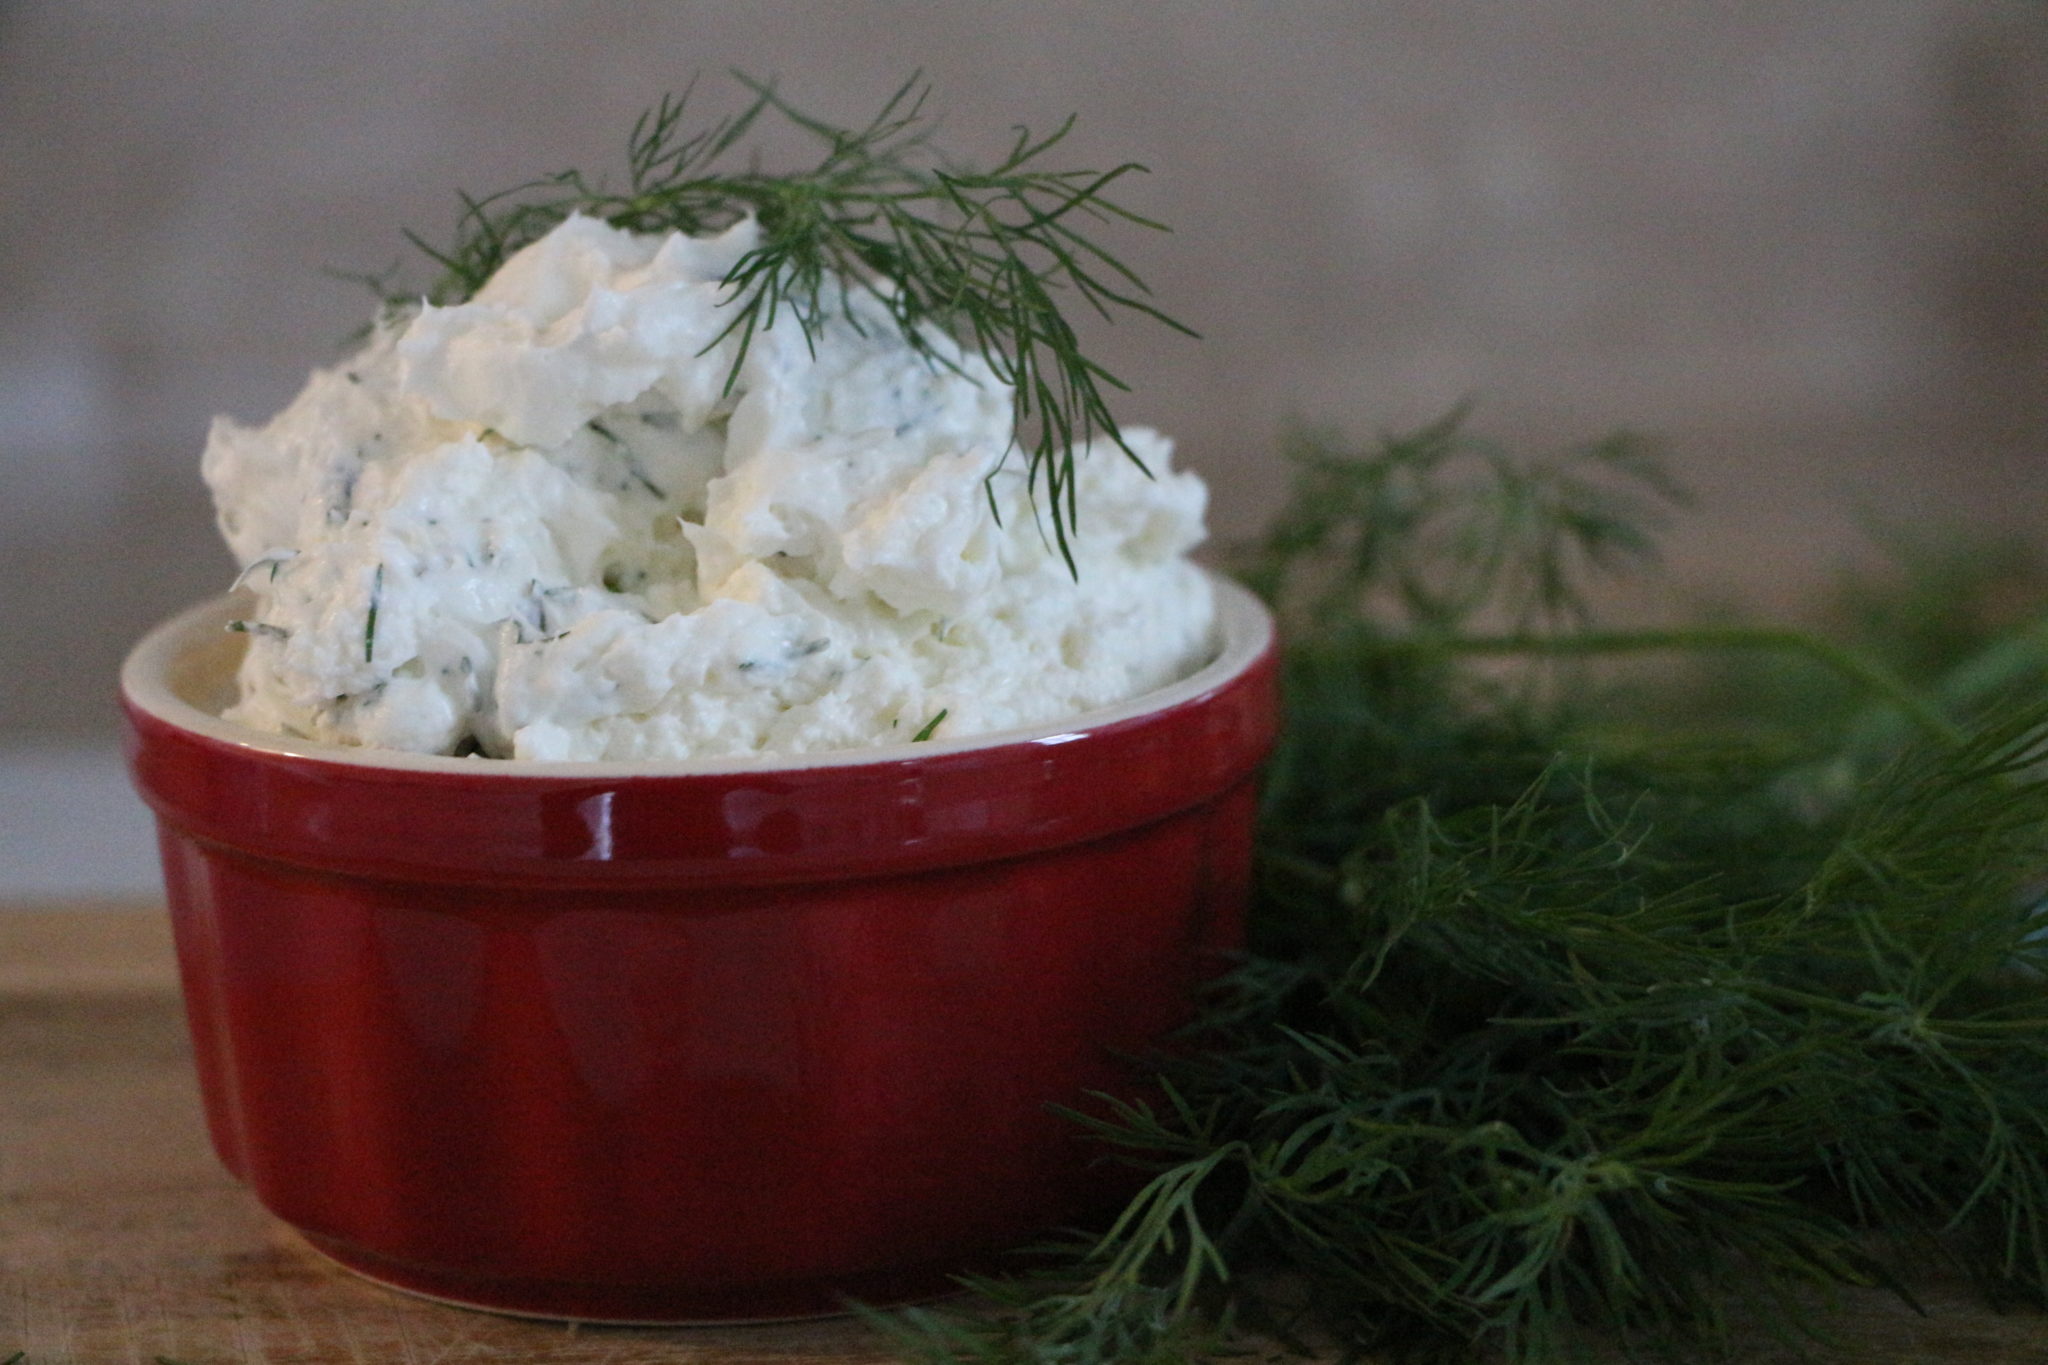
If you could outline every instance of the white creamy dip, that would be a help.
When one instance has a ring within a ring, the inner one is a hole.
[[[1184,554],[1203,537],[1204,485],[1169,468],[1170,444],[1152,431],[1125,432],[1148,472],[1110,445],[1080,452],[1072,575],[1027,495],[1023,453],[1013,445],[1011,394],[983,361],[936,340],[951,368],[917,354],[874,300],[853,296],[859,327],[834,316],[810,343],[788,311],[752,341],[728,391],[735,347],[720,279],[756,239],[751,221],[709,238],[639,236],[575,216],[509,261],[467,304],[421,311],[380,331],[345,365],[315,373],[293,403],[260,429],[217,418],[202,462],[225,535],[255,596],[234,719],[257,728],[342,744],[545,759],[632,759],[812,751],[909,742],[943,712],[938,739],[1060,719],[1184,677],[1213,652],[1209,584]]]

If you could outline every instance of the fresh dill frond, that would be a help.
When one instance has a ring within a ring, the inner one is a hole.
[[[1338,623],[1423,634],[1449,633],[1480,622],[1516,632],[1588,622],[1596,584],[1655,561],[1658,533],[1688,498],[1644,438],[1622,433],[1538,459],[1519,459],[1465,431],[1463,408],[1418,430],[1388,438],[1366,455],[1326,431],[1300,430],[1288,434],[1281,451],[1295,478],[1295,493],[1258,541],[1236,551],[1236,571],[1298,630]]]
[[[1871,597],[1844,637],[1732,622],[1613,631],[1593,620],[1594,576],[1649,559],[1671,490],[1641,446],[1606,442],[1548,461],[1516,462],[1468,438],[1454,419],[1364,450],[1298,437],[1298,497],[1241,563],[1290,620],[1315,624],[1286,645],[1287,724],[1268,776],[1250,957],[1216,990],[1198,1027],[1157,1065],[1150,1100],[1111,1101],[1075,1121],[1151,1179],[1111,1227],[1030,1275],[983,1285],[985,1311],[897,1315],[896,1344],[926,1361],[1182,1362],[1312,1338],[1321,1357],[1550,1365],[1607,1347],[1693,1359],[1738,1349],[1736,1318],[1814,1329],[1800,1285],[1901,1286],[1906,1258],[1963,1265],[1998,1301],[2048,1305],[2048,704],[1963,683],[2047,667],[2038,605],[1883,648],[1878,622],[1956,621],[1915,577],[1889,607]],[[1655,650],[1681,665],[1651,688],[1615,683],[1601,667]],[[1721,704],[1675,726],[1671,709],[1712,683]],[[1787,744],[1776,699],[1797,693],[1807,736]]]
[[[1071,116],[1044,136],[1019,127],[1006,153],[986,170],[954,165],[932,150],[922,74],[905,81],[864,125],[841,126],[798,109],[768,84],[734,72],[752,98],[738,113],[691,131],[685,122],[690,92],[665,97],[635,123],[628,140],[626,180],[615,188],[578,170],[562,171],[483,197],[464,194],[455,239],[443,246],[406,234],[441,270],[424,297],[441,306],[469,299],[510,256],[576,213],[640,233],[707,233],[751,216],[762,236],[725,277],[733,311],[718,340],[737,339],[729,389],[753,338],[787,311],[812,338],[834,313],[857,325],[855,293],[877,301],[930,364],[952,366],[933,338],[941,333],[982,354],[1012,391],[1020,441],[1027,443],[1029,488],[1050,518],[1056,543],[1072,569],[1069,539],[1079,515],[1074,451],[1099,434],[1133,459],[1104,393],[1128,387],[1084,350],[1061,304],[1084,306],[1105,318],[1136,313],[1191,336],[1195,333],[1153,305],[1143,279],[1098,241],[1098,228],[1120,224],[1165,230],[1112,196],[1119,181],[1146,168],[1128,161],[1103,169],[1051,170],[1046,162],[1075,126]],[[821,146],[809,168],[778,174],[726,165],[764,118],[776,118]],[[416,305],[418,295],[393,294],[386,302],[399,310]]]

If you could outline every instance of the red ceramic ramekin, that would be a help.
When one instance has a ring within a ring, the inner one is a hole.
[[[1256,769],[1272,744],[1277,712],[1271,621],[1253,597],[1219,580],[1222,651],[1198,674],[1142,699],[1041,730],[834,755],[627,765],[420,757],[297,743],[219,720],[239,644],[225,599],[176,617],[139,644],[122,672],[134,779],[156,814],[191,1031],[212,1139],[224,1164],[319,1250],[373,1279],[468,1306],[621,1322],[755,1318],[837,1311],[847,1297],[890,1302],[943,1290],[950,1275],[1117,1198],[1125,1184],[1048,1105],[1137,1084],[1117,1058],[1146,1050],[1187,1016],[1189,987],[1239,944],[1248,883]]]

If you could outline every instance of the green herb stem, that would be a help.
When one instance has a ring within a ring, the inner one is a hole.
[[[371,664],[374,660],[374,649],[384,581],[384,565],[380,562],[375,569],[366,612],[364,635],[364,661]]]
[[[1685,628],[1589,631],[1550,635],[1525,634],[1427,637],[1385,640],[1376,647],[1387,651],[1423,654],[1570,657],[1647,653],[1752,650],[1798,655],[1828,669],[1899,710],[1929,737],[1951,747],[1963,744],[1963,732],[1923,695],[1869,658],[1808,633],[1786,628],[1737,626],[1694,626]]]

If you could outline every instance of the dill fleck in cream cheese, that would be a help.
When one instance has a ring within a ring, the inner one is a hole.
[[[421,310],[384,327],[345,365],[317,372],[289,407],[260,429],[216,419],[202,467],[254,603],[233,719],[264,730],[348,745],[539,759],[632,759],[806,752],[908,742],[930,729],[949,739],[1045,721],[1132,697],[1188,674],[1212,653],[1213,607],[1206,579],[1184,556],[1203,537],[1204,485],[1169,468],[1170,444],[1149,430],[1125,434],[1151,475],[1106,443],[1079,455],[1072,575],[1031,503],[1013,438],[1011,394],[981,358],[932,339],[947,364],[930,364],[871,298],[850,295],[853,318],[825,317],[809,340],[789,311],[748,343],[736,374],[722,277],[757,238],[751,220],[711,237],[636,235],[579,215],[513,256],[468,303]]]

